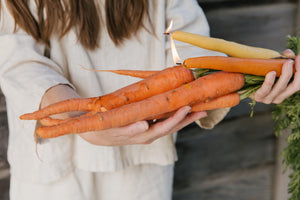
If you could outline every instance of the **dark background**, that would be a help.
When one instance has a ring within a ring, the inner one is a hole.
[[[279,139],[274,136],[274,124],[272,118],[273,105],[258,104],[255,108],[254,117],[250,117],[251,109],[249,105],[250,100],[248,99],[232,109],[226,118],[212,130],[203,130],[194,124],[187,127],[179,133],[177,144],[179,159],[175,168],[174,193],[174,200],[275,200],[287,200],[285,194],[278,195],[277,187],[284,188],[281,173],[280,162],[278,154],[283,139]],[[255,46],[269,48],[279,51],[285,50],[286,38],[288,34],[294,35],[298,29],[298,1],[277,0],[198,0],[205,12],[211,28],[211,36]]]

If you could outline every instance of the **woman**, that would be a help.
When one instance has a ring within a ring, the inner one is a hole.
[[[62,100],[72,98],[98,96],[108,93],[136,81],[136,79],[103,73],[93,73],[82,69],[80,65],[90,68],[105,69],[134,69],[155,70],[172,65],[172,57],[169,47],[169,41],[162,34],[172,19],[174,20],[173,30],[182,30],[205,35],[209,35],[209,28],[203,12],[195,0],[183,1],[179,0],[151,1],[102,0],[78,1],[71,0],[55,1],[32,0],[27,2],[19,0],[1,0],[1,28],[0,45],[1,53],[0,84],[7,101],[7,108],[10,131],[8,157],[11,168],[11,200],[20,199],[65,199],[121,199],[171,199],[172,189],[173,165],[177,158],[174,143],[174,132],[198,119],[198,124],[204,128],[211,128],[225,116],[229,109],[221,109],[210,112],[201,112],[189,114],[189,107],[182,108],[173,116],[162,122],[151,125],[144,121],[139,122],[123,127],[96,132],[90,132],[77,135],[68,135],[53,139],[40,141],[37,149],[41,160],[36,155],[33,135],[37,125],[35,122],[21,121],[17,118],[23,114]],[[217,55],[217,53],[178,43],[177,48],[182,59],[193,56]],[[282,91],[269,89],[273,85],[271,73],[259,93],[262,98],[272,94],[276,98]],[[285,92],[285,82],[290,76],[286,75],[280,85]],[[284,74],[288,74],[291,63],[287,62]],[[57,117],[65,118],[75,114],[63,114]]]

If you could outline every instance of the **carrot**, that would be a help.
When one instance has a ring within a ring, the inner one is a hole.
[[[226,95],[218,97],[214,99],[209,99],[208,98],[206,102],[198,102],[191,106],[191,112],[196,112],[210,110],[221,108],[232,107],[236,106],[240,101],[240,95],[237,93],[231,93]],[[70,119],[54,119],[49,117],[45,117],[40,120],[41,124],[44,126],[51,126],[61,124],[66,122],[70,120]],[[146,120],[150,120],[166,118],[174,114],[176,112],[172,112],[170,113],[165,113],[161,115],[152,117],[151,118]],[[92,112],[88,112],[90,113],[76,117],[77,118],[80,118],[84,116],[88,116],[96,113]],[[71,119],[75,119],[75,118],[71,118]]]
[[[207,99],[214,98],[236,91],[243,87],[245,79],[243,74],[237,73],[217,72],[215,73],[201,77],[189,83],[182,85],[176,89],[172,89],[164,93],[159,94],[137,102],[126,105],[101,113],[97,113],[94,115],[78,119],[70,120],[68,122],[55,126],[40,127],[36,132],[41,138],[51,138],[72,133],[81,133],[89,131],[97,131],[115,127],[119,127],[138,121],[147,119],[165,113],[171,112],[176,110],[183,106],[191,105],[197,102],[205,102]]]
[[[191,106],[191,112],[195,112],[202,111],[211,110],[220,108],[233,107],[239,104],[240,100],[240,96],[238,93],[234,92],[235,93],[232,93],[222,96],[212,99],[208,99],[208,101],[204,102],[199,102]]]
[[[89,71],[100,72],[110,72],[121,75],[125,75],[139,78],[147,78],[159,72],[159,71],[150,70],[144,71],[146,70],[101,70],[89,69],[82,66],[80,66],[84,69]]]
[[[69,120],[70,119],[56,119],[49,117],[45,117],[41,119],[40,118],[40,123],[44,126],[51,126],[60,124],[65,122]]]
[[[60,124],[68,121],[69,119],[70,121],[70,118],[64,119],[60,119],[48,117],[43,117],[45,118],[41,118],[40,121],[41,125],[46,126],[51,126]],[[72,119],[78,118],[81,117],[88,116],[92,115],[96,113],[95,111],[91,111],[89,112],[84,114],[71,118]]]
[[[238,93],[234,92],[234,93],[227,94],[223,96],[218,97],[213,99],[208,99],[204,102],[199,102],[192,105],[191,106],[191,112],[195,112],[211,110],[221,108],[233,107],[239,104],[240,100],[240,96]],[[169,117],[175,113],[175,111],[169,113],[165,113],[161,115],[155,116],[147,120],[160,119],[161,119]]]
[[[170,36],[174,38],[173,39],[194,45],[206,49],[225,53],[226,54],[233,57],[246,58],[263,58],[265,59],[281,57],[281,54],[276,51],[264,48],[254,47],[241,44],[235,42],[227,41],[222,39],[210,37],[180,31],[176,31],[172,33],[170,33]]]
[[[37,120],[48,116],[65,112],[78,111],[90,111],[88,107],[89,104],[94,102],[98,100],[99,97],[95,97],[91,98],[74,98],[52,104],[40,110],[36,111],[32,113],[27,113],[20,116],[20,119],[25,120]]]
[[[189,69],[192,68],[197,68],[210,69],[221,70],[231,72],[236,72],[255,75],[261,76],[265,76],[269,71],[275,71],[277,76],[280,76],[283,63],[287,60],[285,59],[257,59],[243,58],[239,58],[220,56],[206,56],[200,57],[189,58],[183,61],[183,66]]]
[[[19,119],[28,120],[35,120],[39,119],[55,114],[72,111],[92,111],[101,112],[104,110],[110,110],[117,107],[134,102],[139,101],[152,96],[178,87],[183,84],[194,80],[194,77],[192,71],[181,66],[175,66],[163,70],[147,78],[140,81],[127,86],[109,94],[103,96],[90,98],[76,99],[71,99],[53,104],[35,112],[22,115]]]

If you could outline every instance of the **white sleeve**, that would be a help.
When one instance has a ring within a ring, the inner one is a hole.
[[[11,175],[21,180],[25,180],[35,182],[47,182],[55,180],[67,173],[73,167],[70,158],[72,154],[70,150],[72,145],[70,136],[55,138],[50,142],[39,145],[38,151],[43,161],[42,163],[37,157],[35,150],[34,134],[36,126],[36,121],[23,121],[19,119],[19,115],[39,109],[41,99],[47,89],[58,84],[67,84],[71,85],[68,80],[67,69],[58,65],[50,59],[44,56],[45,45],[36,42],[33,38],[17,27],[15,32],[14,21],[12,17],[5,7],[5,1],[1,0],[0,32],[0,86],[6,99],[9,128],[8,158],[11,168]]]
[[[44,51],[44,45],[38,44],[35,42],[33,38],[25,34],[2,34],[0,37],[0,55],[1,53],[0,62],[0,86],[6,98],[14,108],[15,113],[22,114],[36,110],[39,108],[40,101],[46,90],[55,85],[60,84],[70,84],[68,80],[65,77],[63,69],[58,66],[54,62],[43,55]]]
[[[37,42],[29,35],[17,26],[15,26],[15,22],[6,5],[5,1],[1,0],[0,37],[0,86],[6,98],[14,110],[14,113],[21,114],[34,111],[38,109],[42,97],[47,89],[58,84],[70,84],[66,78],[67,74],[67,70],[53,62],[52,60],[44,56],[45,49],[45,45]]]

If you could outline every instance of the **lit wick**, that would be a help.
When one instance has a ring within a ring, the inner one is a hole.
[[[174,63],[177,65],[181,65],[180,59],[181,60],[176,49],[175,44],[175,43],[172,36],[171,37],[170,32],[172,28],[173,24],[173,20],[171,20],[170,24],[164,34],[165,35],[169,35],[170,37],[171,49]]]
[[[173,56],[173,60],[176,65],[181,65],[180,59],[181,60],[176,49],[174,41],[172,37],[170,37],[171,47],[172,54]]]

